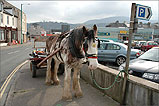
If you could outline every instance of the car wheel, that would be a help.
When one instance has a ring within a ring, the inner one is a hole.
[[[126,60],[126,58],[122,56],[121,56],[117,58],[116,61],[117,65],[119,66],[125,62]]]
[[[32,68],[31,67],[32,71],[31,69],[32,72],[32,78],[35,78],[36,76],[36,68],[37,70],[35,63],[34,65],[31,61],[32,66],[31,64]]]
[[[32,73],[32,62],[30,62],[30,70]]]

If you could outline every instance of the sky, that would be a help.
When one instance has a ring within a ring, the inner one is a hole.
[[[152,13],[153,14],[150,20],[155,20],[159,21],[159,1],[155,0],[156,1],[148,0],[143,0],[131,1],[133,0],[125,1],[126,0],[118,1],[93,1],[53,1],[55,0],[45,1],[38,0],[32,1],[28,0],[22,1],[6,0],[10,3],[20,9],[21,4],[25,4],[23,6],[23,11],[26,13],[27,17],[27,22],[30,23],[42,21],[48,21],[61,22],[65,22],[74,24],[81,23],[88,21],[88,20],[105,18],[115,16],[123,16],[130,17],[131,11],[131,7],[132,3],[140,4],[145,5],[151,7]],[[26,5],[29,3],[31,5]]]

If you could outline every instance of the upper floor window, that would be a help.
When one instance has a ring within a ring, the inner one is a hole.
[[[12,24],[14,27],[14,16],[12,19]]]
[[[3,5],[1,1],[0,3],[0,11],[2,11],[3,7]]]
[[[7,24],[9,24],[9,16],[7,16]]]
[[[3,23],[3,14],[0,14],[0,22]]]

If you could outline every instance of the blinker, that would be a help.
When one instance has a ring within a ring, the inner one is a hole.
[[[100,40],[98,38],[98,48],[100,48]]]

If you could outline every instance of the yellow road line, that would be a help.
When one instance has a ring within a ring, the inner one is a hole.
[[[0,99],[1,99],[4,93],[7,86],[14,75],[22,66],[28,62],[28,60],[26,60],[26,61],[17,66],[7,78],[0,89]]]

